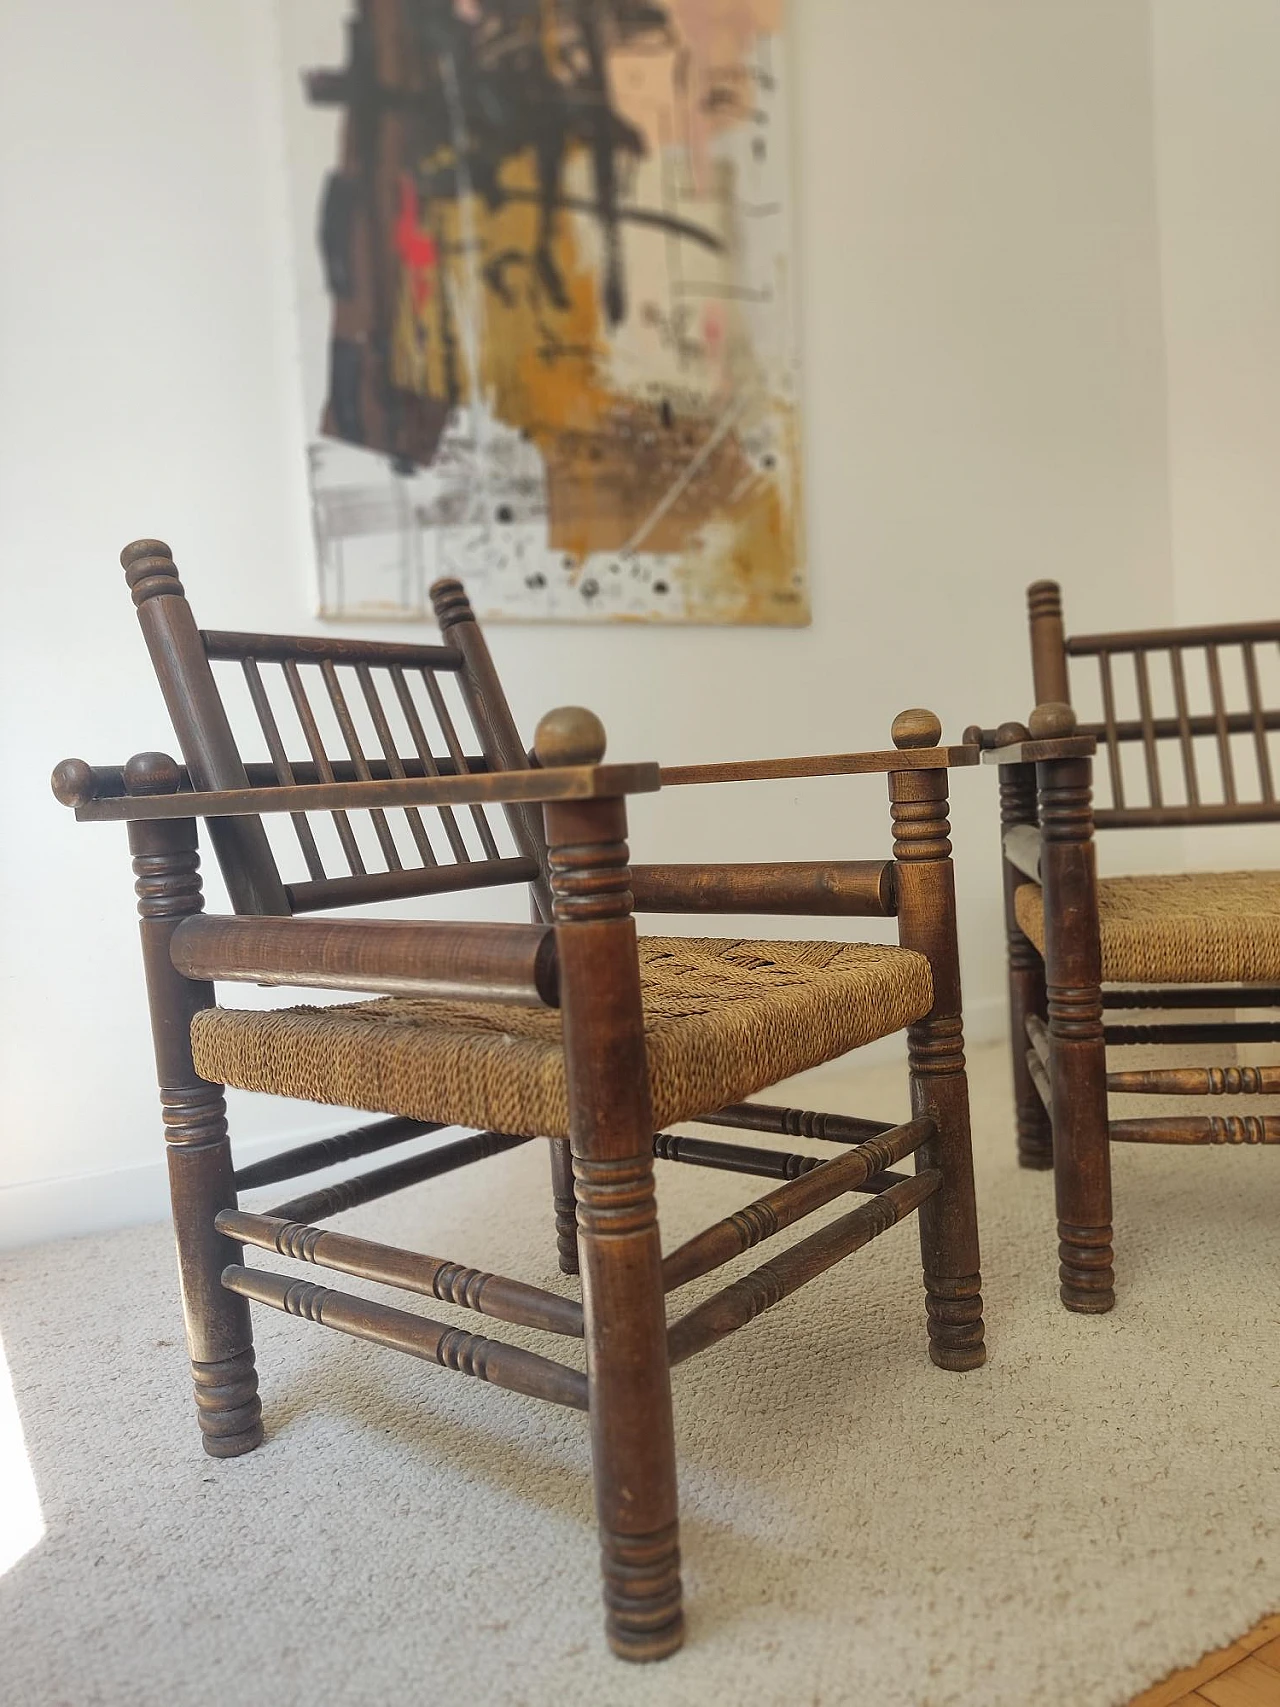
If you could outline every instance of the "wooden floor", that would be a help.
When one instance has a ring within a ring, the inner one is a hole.
[[[1129,1707],[1280,1707],[1280,1613],[1267,1619],[1231,1646],[1206,1656],[1194,1666],[1170,1676],[1136,1698]]]

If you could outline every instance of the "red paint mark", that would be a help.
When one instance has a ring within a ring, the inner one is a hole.
[[[430,296],[437,262],[437,250],[432,237],[419,226],[417,195],[411,178],[406,174],[400,177],[400,207],[394,230],[395,248],[409,276],[416,310],[420,311]]]
[[[703,312],[703,339],[710,354],[714,356],[722,343],[724,332],[723,318],[719,306],[711,303]]]

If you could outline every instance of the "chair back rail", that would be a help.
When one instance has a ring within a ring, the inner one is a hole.
[[[1076,733],[1096,738],[1105,753],[1105,782],[1109,797],[1094,810],[1098,829],[1280,821],[1270,734],[1280,728],[1280,622],[1217,624],[1074,636],[1065,633],[1060,589],[1055,582],[1037,582],[1027,591],[1036,702],[1073,702],[1071,676],[1097,706],[1097,717],[1082,716]],[[1082,682],[1071,664],[1095,660],[1097,683]]]
[[[194,792],[452,776],[479,770],[526,770],[530,763],[463,589],[455,580],[438,583],[432,595],[447,637],[444,644],[419,644],[198,629],[167,545],[143,539],[126,548],[121,558],[185,765],[185,780]],[[540,809],[520,803],[493,806],[440,804],[289,813],[296,852],[272,844],[262,817],[240,816],[209,819],[209,833],[236,913],[283,915],[511,883],[527,883],[534,896],[535,916],[548,916]],[[267,758],[246,762],[235,733],[255,720]],[[236,720],[214,666],[232,666],[245,716]],[[291,857],[298,874],[282,869]]]

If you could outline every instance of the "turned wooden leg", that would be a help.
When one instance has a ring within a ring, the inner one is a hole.
[[[657,1660],[683,1642],[675,1456],[660,1248],[653,1180],[652,1123],[625,834],[625,812],[622,800],[591,800],[546,806],[551,881],[559,957],[589,1384],[595,1486],[609,1643],[617,1655],[635,1661]],[[536,751],[543,766],[599,762],[604,733],[586,712],[552,714],[539,727]]]
[[[900,943],[928,957],[932,969],[934,1004],[930,1013],[907,1030],[913,1113],[935,1118],[938,1134],[916,1152],[916,1170],[940,1169],[944,1185],[919,1209],[919,1228],[928,1320],[929,1356],[938,1367],[960,1371],[979,1367],[985,1360],[979,1251],[963,1029],[953,870],[947,816],[946,771],[920,770],[890,775]],[[894,724],[894,741],[899,748],[936,745],[941,732],[937,719],[920,712],[903,714]]]
[[[1027,1058],[1029,1043],[1025,1022],[1030,1014],[1044,1021],[1047,1017],[1044,963],[1036,947],[1019,928],[1014,907],[1014,893],[1028,879],[1006,859],[1003,870],[1012,1066],[1019,1163],[1026,1168],[1047,1170],[1053,1166],[1052,1130],[1049,1115],[1032,1077]],[[1031,765],[1000,766],[1000,810],[1002,832],[1016,825],[1038,826],[1035,767]]]
[[[1101,994],[1101,964],[1089,760],[1057,760],[1038,766],[1046,943],[1046,985],[1052,1088],[1053,1150],[1058,1221],[1060,1295],[1068,1310],[1101,1314],[1114,1306],[1110,1148]]]
[[[569,1140],[553,1139],[550,1143],[551,1172],[559,1265],[562,1273],[575,1276],[579,1271],[578,1241],[572,1152]]]
[[[596,1493],[608,1641],[619,1657],[637,1661],[659,1660],[678,1648],[683,1640],[675,1454],[652,1156],[602,1159],[575,1155],[579,1230]]]
[[[200,1080],[191,1061],[190,1026],[193,1014],[214,1004],[213,985],[184,978],[172,967],[169,942],[179,921],[203,909],[194,819],[130,824],[142,942],[165,1133],[174,1229],[198,1420],[206,1453],[216,1457],[232,1457],[255,1448],[263,1438],[248,1303],[221,1286],[223,1268],[241,1259],[240,1247],[217,1232],[214,1219],[221,1210],[237,1207],[222,1087]],[[125,781],[130,793],[165,793],[178,788],[177,765],[160,755],[143,755],[126,766]]]

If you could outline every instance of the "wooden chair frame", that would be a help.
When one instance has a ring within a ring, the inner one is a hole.
[[[532,765],[520,744],[480,632],[456,582],[432,590],[446,639],[442,647],[199,633],[166,546],[140,540],[121,557],[186,762],[144,753],[119,768],[66,760],[54,772],[54,793],[84,821],[126,822],[133,858],[196,1408],[207,1452],[231,1458],[263,1439],[249,1311],[250,1300],[537,1398],[589,1412],[609,1640],[623,1658],[657,1659],[679,1645],[682,1629],[670,1368],[714,1344],[906,1216],[918,1216],[931,1359],[943,1369],[970,1370],[985,1358],[947,805],[947,769],[977,762],[973,747],[943,748],[931,713],[903,713],[890,751],[704,766],[604,765],[604,731],[590,713],[569,709],[542,720]],[[201,1079],[192,1060],[191,1019],[214,1003],[215,979],[562,1008],[572,1136],[550,1145],[560,1267],[582,1273],[582,1303],[530,1284],[319,1227],[321,1219],[530,1140],[497,1132],[476,1133],[251,1214],[238,1195],[441,1130],[439,1124],[396,1116],[236,1169],[221,1086]],[[935,1006],[908,1030],[913,1118],[902,1125],[753,1104],[706,1110],[708,1124],[760,1133],[799,1134],[843,1147],[837,1160],[653,1132],[633,910],[897,917],[900,943],[929,958]],[[877,772],[887,778],[895,841],[891,861],[629,867],[625,797],[664,786]],[[209,663],[227,656],[248,662],[250,687],[263,660],[362,668],[455,670],[484,751],[468,757],[455,737],[447,765],[420,740],[416,769],[388,744],[378,765],[364,756],[339,711],[350,750],[345,766],[312,740],[309,764],[290,761],[267,715],[270,767],[242,763]],[[485,809],[504,810],[521,852],[448,873],[430,857],[413,872],[390,856],[388,873],[326,874],[305,829],[307,811],[347,814]],[[339,1291],[245,1266],[246,1245],[585,1342],[587,1375],[553,1359]],[[757,1201],[662,1256],[653,1188],[654,1157],[756,1175],[779,1182]],[[530,925],[296,918],[299,911],[495,882],[527,882],[535,916]],[[667,1325],[665,1296],[851,1191],[867,1201]],[[203,818],[237,914],[205,916],[196,844]],[[283,883],[262,824],[292,818],[311,875],[302,884]],[[913,1175],[892,1171],[914,1155]]]
[[[1108,1073],[1106,1047],[1130,1044],[1186,1045],[1280,1040],[1280,1024],[1273,1020],[1140,1024],[1104,1024],[1104,1014],[1116,1011],[1280,1007],[1280,988],[1232,984],[1104,987],[1094,834],[1096,830],[1273,822],[1280,820],[1266,733],[1280,727],[1280,710],[1267,707],[1259,683],[1258,648],[1280,642],[1280,623],[1267,622],[1066,636],[1059,584],[1040,580],[1027,590],[1036,707],[1028,721],[965,734],[999,770],[1012,1049],[1019,1161],[1026,1168],[1054,1168],[1057,1203],[1061,1297],[1068,1310],[1101,1314],[1115,1305],[1110,1142],[1228,1144],[1280,1142],[1280,1118],[1206,1115],[1109,1120],[1108,1094],[1243,1096],[1280,1091],[1280,1067],[1182,1067]],[[1070,704],[1069,664],[1071,659],[1097,659],[1104,718],[1080,723]],[[1029,879],[1043,889],[1045,948],[1043,956],[1017,923],[1015,893]],[[1168,652],[1176,714],[1162,719],[1153,710],[1151,659]],[[1206,713],[1191,712],[1184,654],[1204,653],[1212,708]],[[1240,647],[1248,708],[1230,712],[1223,686],[1222,655]],[[1115,660],[1132,660],[1139,716],[1126,720],[1117,714]],[[1203,736],[1213,740],[1224,799],[1208,800],[1194,745]],[[1243,798],[1243,772],[1232,752],[1231,736],[1248,736],[1258,777],[1258,799]],[[1141,746],[1146,800],[1126,791],[1122,750],[1135,742]],[[1165,800],[1160,750],[1175,749],[1180,764],[1183,801]],[[1093,758],[1100,743],[1106,753],[1111,804],[1093,807]]]

